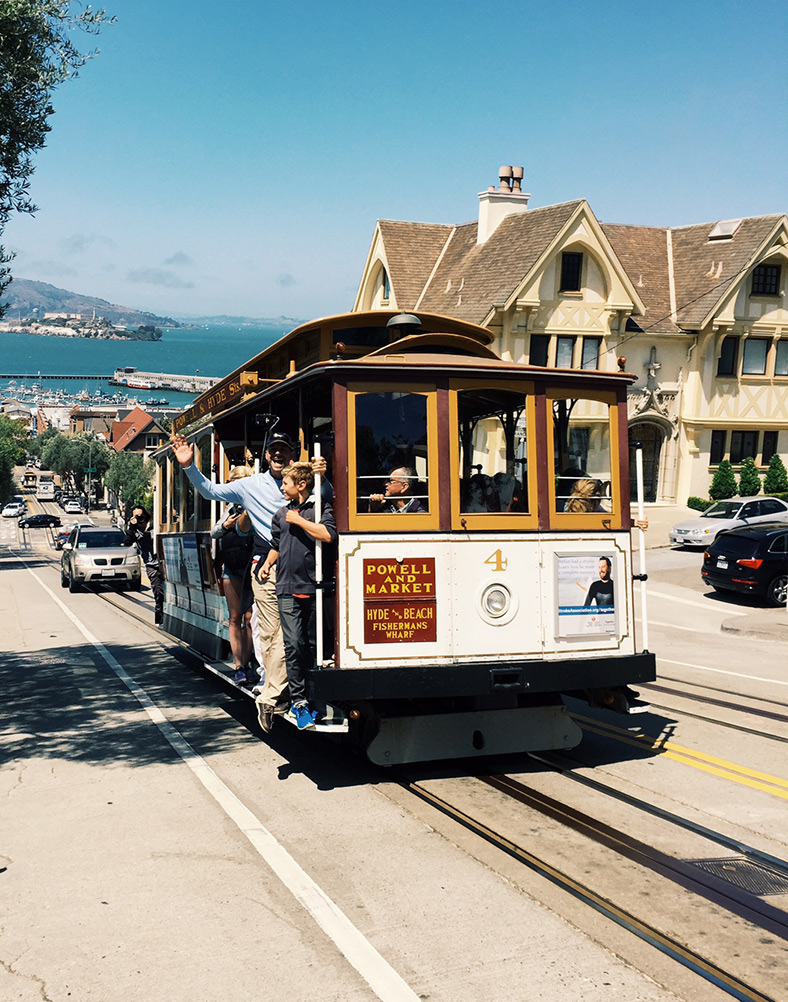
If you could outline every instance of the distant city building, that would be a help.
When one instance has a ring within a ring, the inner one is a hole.
[[[599,223],[585,199],[530,210],[521,186],[522,168],[501,168],[499,185],[479,194],[479,220],[456,225],[380,220],[376,227],[353,309],[396,309],[444,314],[480,323],[496,335],[493,348],[505,359],[533,365],[614,371],[621,364],[639,377],[629,393],[629,438],[642,444],[646,500],[681,501],[690,495],[707,496],[711,478],[722,458],[738,466],[750,455],[762,471],[776,452],[788,463],[788,219],[784,213],[670,228]]]
[[[135,407],[132,411],[120,420],[113,422],[111,430],[110,444],[118,453],[123,451],[143,454],[147,457],[170,439],[168,433],[154,418],[139,407]]]

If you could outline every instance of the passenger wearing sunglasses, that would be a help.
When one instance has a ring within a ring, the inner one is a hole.
[[[369,512],[406,513],[416,513],[424,510],[418,498],[411,495],[411,488],[416,482],[416,475],[413,469],[406,467],[401,467],[393,470],[385,484],[384,494],[371,494],[369,500]]]

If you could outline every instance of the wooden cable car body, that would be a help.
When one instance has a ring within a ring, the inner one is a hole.
[[[309,702],[329,707],[334,720],[346,724],[376,762],[387,763],[574,746],[581,735],[560,697],[568,693],[626,712],[633,697],[629,686],[655,678],[654,655],[637,650],[632,582],[626,394],[632,375],[530,367],[501,359],[491,350],[488,330],[458,320],[421,314],[419,328],[387,310],[325,318],[297,328],[206,393],[174,423],[197,447],[196,461],[205,474],[219,480],[250,451],[259,462],[272,422],[300,445],[303,460],[319,446],[328,460],[339,540],[325,562],[328,647],[308,681]],[[167,576],[165,628],[214,658],[223,655],[223,605],[211,567],[209,531],[217,506],[196,495],[166,448],[159,455],[157,529]],[[372,502],[398,474],[404,497]]]

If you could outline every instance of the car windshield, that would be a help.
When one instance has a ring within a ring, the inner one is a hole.
[[[125,542],[124,534],[116,530],[112,530],[104,532],[98,532],[84,533],[79,536],[77,543],[77,549],[92,548],[102,548],[123,546]]]
[[[741,506],[741,502],[727,501],[721,501],[715,503],[703,513],[701,517],[707,518],[728,519],[735,518]]]

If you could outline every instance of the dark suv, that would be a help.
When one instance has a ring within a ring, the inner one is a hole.
[[[785,605],[788,588],[788,525],[783,521],[747,526],[721,532],[711,546],[706,550],[701,573],[704,581],[717,591],[726,592],[741,592],[765,597],[772,605]]]

